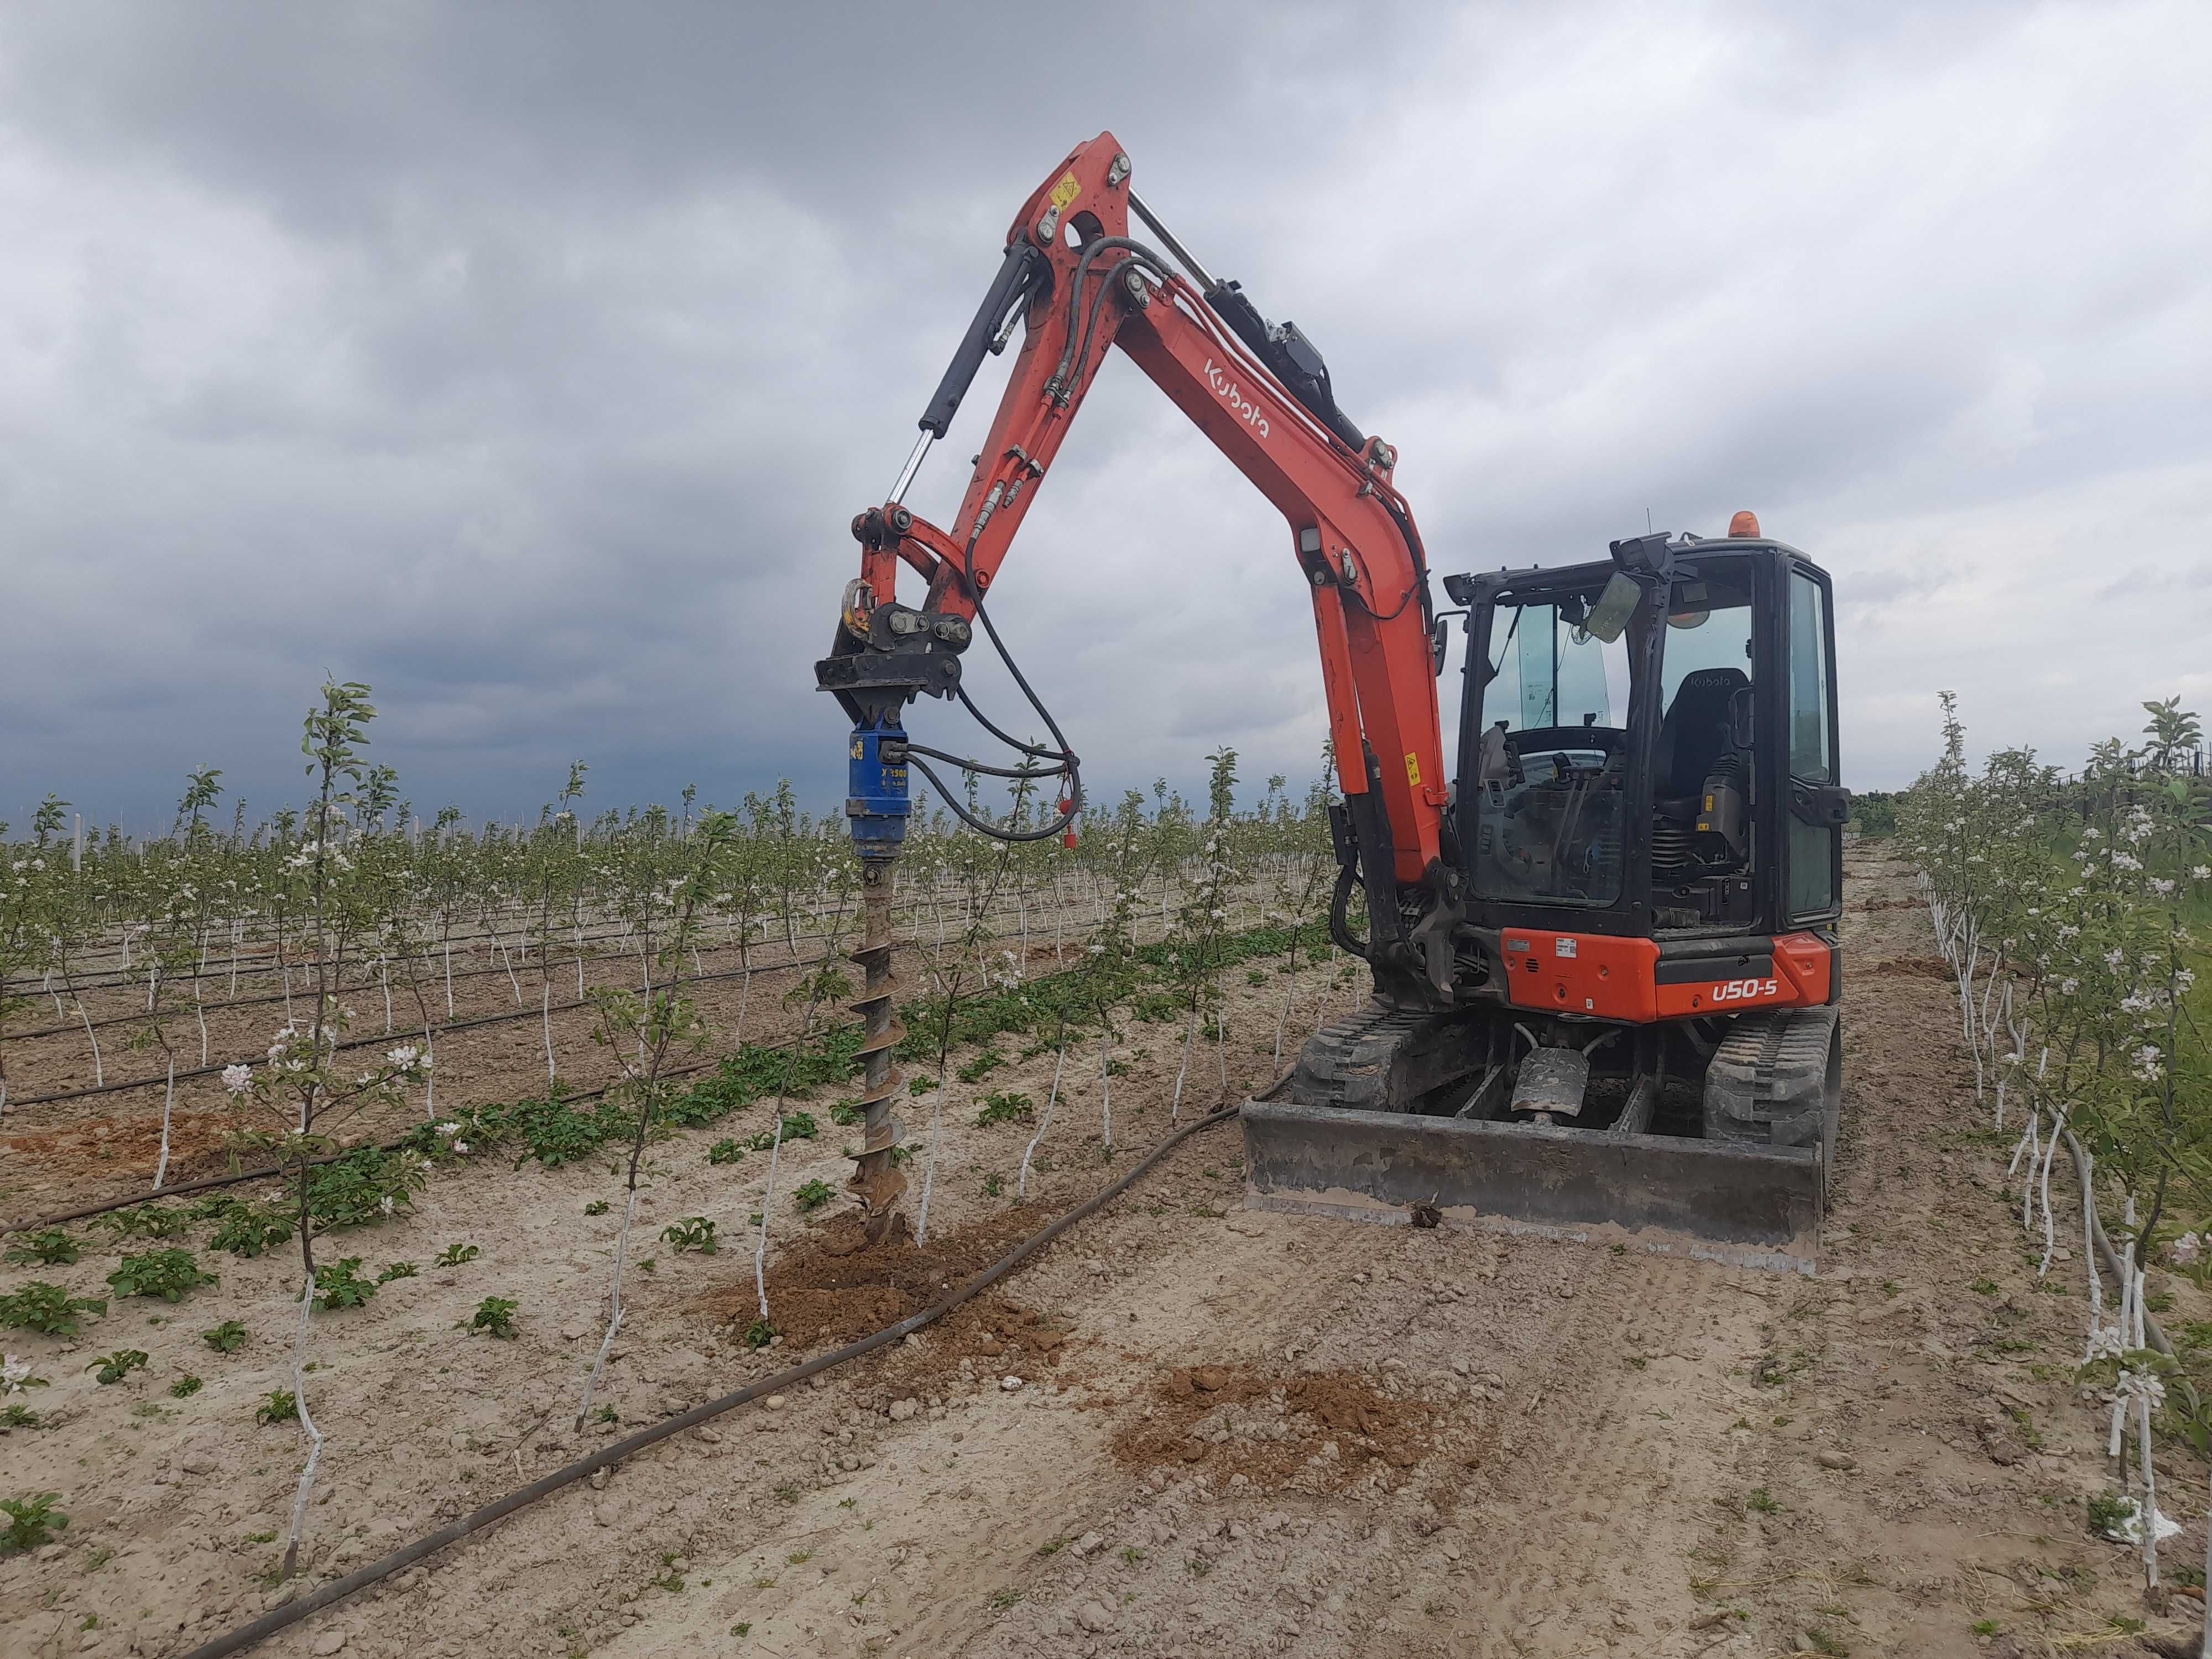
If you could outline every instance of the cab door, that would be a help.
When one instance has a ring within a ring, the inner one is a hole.
[[[1787,583],[1788,708],[1784,910],[1792,927],[1833,919],[1840,913],[1843,825],[1849,811],[1849,796],[1839,782],[1832,591],[1826,574],[1809,566],[1794,565]]]

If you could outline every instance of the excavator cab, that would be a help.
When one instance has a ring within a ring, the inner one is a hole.
[[[1669,544],[1672,568],[1663,588],[1626,599],[1611,563],[1446,578],[1447,591],[1468,609],[1459,773],[1474,782],[1457,793],[1451,816],[1479,917],[1542,927],[1571,909],[1577,927],[1676,940],[1734,933],[1788,933],[1795,925],[1833,921],[1840,866],[1840,826],[1833,810],[1832,668],[1828,576],[1784,544],[1744,538],[1701,542],[1685,538]]]
[[[1650,535],[1617,544],[1603,562],[1446,576],[1445,590],[1465,611],[1461,726],[1443,844],[1459,896],[1449,1006],[1412,1012],[1392,994],[1316,1036],[1285,1085],[1247,1108],[1249,1200],[1259,1207],[1589,1237],[1767,1267],[1811,1267],[1840,1115],[1840,840],[1849,799],[1838,782],[1832,589],[1826,572],[1742,514],[1728,538]]]

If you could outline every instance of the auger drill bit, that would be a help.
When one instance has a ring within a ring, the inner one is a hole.
[[[896,857],[871,856],[863,858],[862,881],[863,942],[848,957],[864,971],[863,994],[850,1006],[864,1022],[864,1039],[859,1053],[864,1065],[865,1136],[847,1186],[860,1203],[867,1244],[878,1246],[890,1237],[900,1219],[896,1207],[908,1184],[894,1164],[894,1152],[903,1129],[890,1110],[903,1074],[894,1062],[894,1052],[906,1034],[894,1018],[895,981],[891,969],[891,902]]]
[[[848,957],[863,971],[862,994],[850,1006],[863,1020],[864,1136],[847,1188],[860,1202],[866,1245],[879,1245],[891,1238],[900,1224],[898,1204],[908,1186],[893,1158],[903,1130],[890,1111],[902,1076],[892,1060],[905,1034],[895,1020],[891,904],[896,868],[910,812],[905,736],[897,715],[902,689],[871,688],[852,732],[847,812],[861,868],[862,942]]]

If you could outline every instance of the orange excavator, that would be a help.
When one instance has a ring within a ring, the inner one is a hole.
[[[1840,1113],[1841,833],[1850,799],[1839,783],[1832,592],[1827,574],[1740,512],[1725,538],[1643,533],[1584,564],[1444,576],[1453,609],[1438,611],[1413,511],[1393,483],[1398,453],[1344,414],[1323,357],[1294,323],[1269,324],[1237,282],[1216,279],[1137,195],[1128,155],[1109,132],[1072,151],[1014,216],[998,273],[920,422],[921,434],[888,498],[852,521],[862,557],[817,678],[852,720],[848,813],[863,868],[865,1135],[851,1183],[873,1239],[888,1236],[905,1182],[894,1166],[896,1027],[888,899],[917,769],[949,808],[986,835],[1039,840],[1066,833],[1084,804],[1078,757],[992,625],[987,601],[1008,550],[1109,350],[1121,349],[1284,516],[1291,559],[1310,592],[1340,796],[1329,812],[1337,873],[1328,923],[1335,943],[1368,964],[1373,994],[1358,1013],[1316,1034],[1285,1079],[1243,1107],[1248,1206],[1361,1219],[1531,1231],[1799,1270],[1812,1266]],[[929,525],[902,502],[932,443],[945,435],[982,361],[1019,334],[1019,354],[951,528]],[[960,672],[979,623],[1052,742],[1018,741],[974,707]],[[1054,782],[1060,805],[1042,823],[1004,824],[969,811],[933,766]],[[904,730],[905,708],[921,695],[959,702],[1008,752],[994,766],[922,744]],[[1448,763],[1437,694],[1456,619],[1464,641],[1461,728]],[[920,578],[920,604],[897,601],[901,565]]]

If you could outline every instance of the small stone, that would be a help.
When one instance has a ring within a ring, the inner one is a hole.
[[[1463,1377],[1468,1376],[1470,1368],[1468,1363],[1463,1358],[1455,1358],[1451,1363],[1451,1369],[1455,1375]]]
[[[1105,1540],[1096,1530],[1085,1533],[1073,1546],[1073,1553],[1079,1558],[1087,1558],[1103,1547]]]
[[[212,1451],[201,1448],[191,1448],[186,1449],[180,1458],[178,1466],[184,1474],[191,1475],[204,1475],[214,1473],[220,1465]]]
[[[1190,1382],[1194,1391],[1216,1392],[1227,1386],[1231,1379],[1230,1374],[1224,1368],[1215,1365],[1203,1365],[1194,1369],[1190,1374]]]
[[[560,1334],[565,1340],[573,1341],[579,1340],[587,1334],[586,1328],[580,1323],[572,1323],[561,1327]]]
[[[1249,1477],[1240,1473],[1231,1475],[1228,1485],[1233,1489],[1242,1489],[1250,1485]]]
[[[717,1445],[722,1443],[723,1437],[718,1431],[702,1425],[694,1431],[695,1437],[701,1442],[711,1445]]]
[[[1004,1391],[1011,1393],[1020,1389],[1024,1385],[1024,1379],[1018,1376],[1010,1374],[1001,1378],[1000,1386]]]
[[[787,1404],[787,1396],[780,1394],[768,1396],[764,1402],[767,1408],[772,1411],[779,1411],[784,1409]]]
[[[860,1458],[849,1454],[838,1458],[838,1467],[842,1471],[848,1473],[856,1472],[860,1467]]]
[[[311,1653],[319,1659],[327,1659],[341,1651],[347,1642],[347,1632],[342,1627],[333,1626],[319,1632],[311,1644]]]
[[[286,1605],[300,1594],[300,1580],[294,1578],[287,1580],[276,1587],[265,1600],[264,1607],[272,1611]]]
[[[1844,1452],[1831,1449],[1820,1451],[1817,1455],[1817,1462],[1824,1468],[1838,1471],[1852,1471],[1857,1468],[1856,1459]]]
[[[596,1525],[611,1528],[618,1524],[618,1512],[611,1501],[603,1500],[592,1505],[591,1513]]]
[[[1104,1633],[1115,1629],[1114,1614],[1100,1601],[1091,1601],[1085,1603],[1078,1611],[1077,1622],[1084,1630],[1095,1633]]]
[[[608,1484],[610,1472],[608,1468],[602,1467],[592,1471],[589,1477],[590,1487],[594,1491],[603,1491]]]
[[[907,1421],[916,1416],[921,1408],[918,1400],[910,1397],[895,1401],[890,1406],[889,1415],[893,1421]]]

